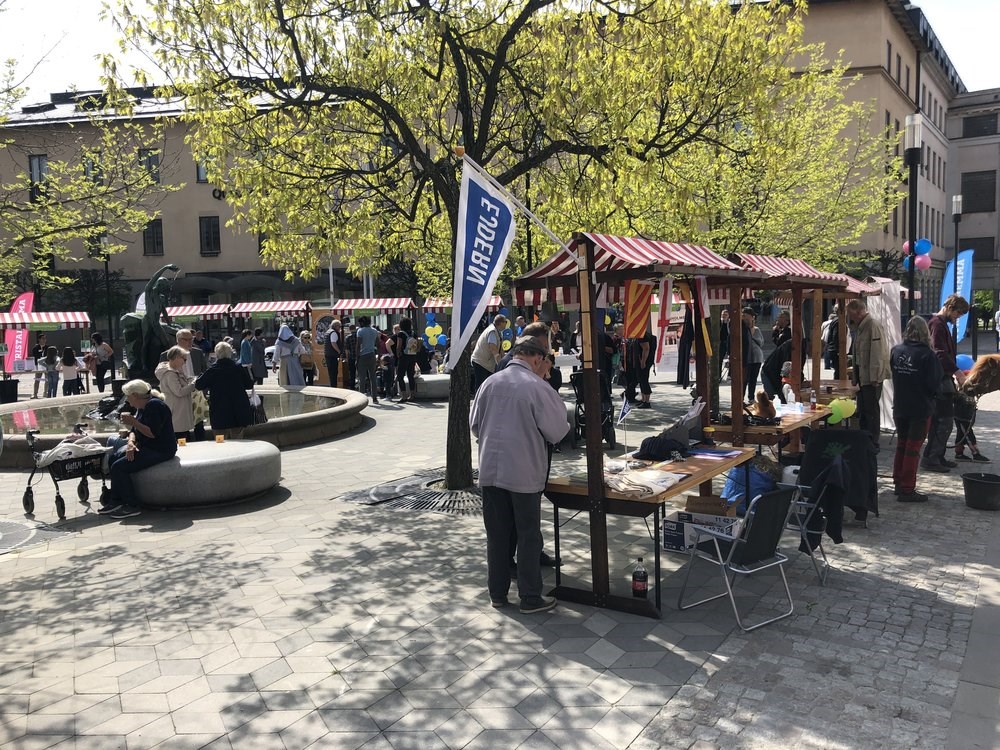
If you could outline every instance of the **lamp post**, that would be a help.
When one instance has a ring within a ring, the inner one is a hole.
[[[962,215],[962,194],[952,196],[952,209],[954,228],[954,256],[953,279],[953,293],[959,295],[958,267],[959,251],[959,227]],[[957,334],[958,328],[956,320],[953,329],[953,335],[957,346]]]
[[[908,235],[910,250],[910,258],[908,276],[908,308],[910,318],[916,314],[915,303],[915,262],[916,254],[915,247],[917,239],[917,168],[921,164],[923,147],[922,142],[922,115],[920,113],[908,115],[905,122],[905,160],[909,170],[908,177],[909,199],[908,226]]]

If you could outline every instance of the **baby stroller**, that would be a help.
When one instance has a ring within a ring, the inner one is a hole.
[[[80,504],[89,507],[90,490],[87,478],[100,479],[102,484],[101,500],[106,503],[110,491],[107,485],[107,460],[110,450],[87,437],[83,429],[84,423],[74,425],[73,434],[50,451],[43,453],[34,452],[38,430],[28,430],[26,436],[35,464],[22,497],[22,505],[26,515],[33,515],[34,505],[33,481],[37,472],[41,469],[47,470],[56,488],[55,505],[59,521],[66,519],[66,505],[59,488],[59,482],[78,478],[77,493]]]
[[[570,382],[575,396],[575,424],[573,428],[572,443],[575,448],[580,440],[585,438],[586,421],[585,404],[585,390],[583,376],[583,372],[575,372],[570,375]],[[608,443],[608,447],[613,450],[616,446],[616,439],[614,421],[614,412],[612,402],[601,388],[601,405],[600,414],[602,438]]]

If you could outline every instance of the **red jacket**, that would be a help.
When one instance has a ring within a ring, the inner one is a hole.
[[[952,376],[958,369],[956,359],[957,351],[948,320],[938,314],[934,314],[927,323],[930,331],[931,346],[942,366],[945,376]]]

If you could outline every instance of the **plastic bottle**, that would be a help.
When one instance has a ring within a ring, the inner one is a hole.
[[[817,411],[817,396],[815,390],[812,390],[810,396],[810,411]]]
[[[632,574],[632,595],[636,598],[647,598],[648,588],[648,574],[643,564],[643,558],[638,556],[638,560]]]

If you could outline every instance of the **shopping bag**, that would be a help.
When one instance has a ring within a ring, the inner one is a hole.
[[[251,409],[251,425],[265,424],[268,420],[264,406],[263,399],[259,394],[256,394],[255,390],[251,390],[248,395]]]

